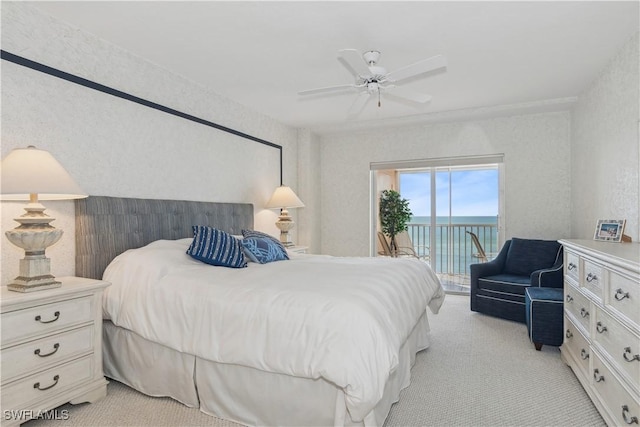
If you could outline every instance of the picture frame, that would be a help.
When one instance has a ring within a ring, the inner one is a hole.
[[[594,240],[600,241],[617,242],[621,242],[623,237],[624,228],[627,220],[621,219],[601,219],[597,221],[596,229],[594,236]]]

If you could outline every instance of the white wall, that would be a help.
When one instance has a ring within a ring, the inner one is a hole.
[[[50,151],[65,167],[87,193],[94,195],[254,203],[256,228],[278,235],[275,225],[278,213],[261,209],[279,182],[279,150],[74,84],[6,61],[2,61],[2,158],[12,149],[32,145]],[[172,108],[283,146],[284,182],[295,188],[297,180],[297,131],[244,107],[93,36],[56,20],[25,3],[2,2],[2,48],[7,51]],[[52,273],[57,276],[74,275],[74,202],[60,202],[45,202],[49,214],[57,218],[53,225],[66,231],[61,241],[46,251],[52,261]],[[22,252],[2,237],[1,284],[16,276]],[[11,219],[22,213],[22,203],[2,202],[2,231],[18,225]]]
[[[321,172],[322,252],[335,255],[354,255],[365,256],[369,254],[370,223],[369,167],[371,162],[494,154],[503,153],[505,165],[505,238],[515,237],[553,239],[569,237],[570,223],[570,136],[569,131],[570,117],[568,112],[554,112],[453,123],[434,124],[396,129],[378,130],[355,134],[323,136],[321,140]]]
[[[640,169],[639,126],[640,111],[639,68],[639,37],[637,32],[621,49],[593,83],[581,96],[572,113],[572,136],[571,140],[572,186],[572,238],[593,238],[597,219],[627,219],[625,234],[640,242],[639,217]]]

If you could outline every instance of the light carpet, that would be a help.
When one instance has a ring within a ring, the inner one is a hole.
[[[525,325],[470,312],[468,296],[448,295],[439,315],[430,315],[433,342],[430,348],[419,353],[412,371],[412,384],[401,393],[400,400],[392,408],[384,426],[606,426],[604,422],[569,367],[561,362],[559,348],[544,346],[542,351],[536,351],[528,339]],[[68,411],[68,420],[33,420],[23,425],[27,427],[106,426],[198,426],[237,427],[237,424],[206,415],[194,408],[189,408],[169,398],[152,398],[137,392],[115,381],[110,381],[107,397],[93,404],[65,405],[57,410],[60,415],[63,410]]]

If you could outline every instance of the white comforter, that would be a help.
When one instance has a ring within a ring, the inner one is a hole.
[[[324,378],[343,389],[347,407],[354,421],[362,420],[382,397],[386,380],[397,365],[400,348],[427,307],[436,314],[444,300],[444,292],[435,274],[424,262],[413,259],[369,258],[345,258],[303,255],[291,259],[262,265],[253,263],[242,269],[209,266],[193,259],[185,253],[191,239],[173,241],[161,240],[139,249],[127,251],[116,258],[105,271],[104,279],[112,283],[106,290],[103,306],[105,318],[148,339],[179,351],[217,362],[237,364],[267,371],[309,378]]]

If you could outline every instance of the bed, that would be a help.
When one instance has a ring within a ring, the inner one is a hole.
[[[249,262],[245,269],[209,266],[185,254],[193,238],[192,225],[208,225],[235,235],[253,227],[253,206],[240,204],[91,197],[76,202],[76,275],[111,281],[103,300],[104,328],[104,367],[106,376],[153,396],[168,396],[211,415],[248,425],[382,425],[401,390],[409,385],[411,368],[417,352],[430,346],[427,308],[437,314],[445,295],[434,273],[422,261],[406,259],[352,258],[290,254],[290,260],[262,264]]]

